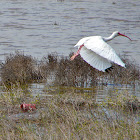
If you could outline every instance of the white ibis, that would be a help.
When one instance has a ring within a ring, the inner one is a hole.
[[[125,65],[116,53],[114,49],[109,45],[105,42],[107,42],[118,36],[123,36],[129,38],[131,40],[129,37],[117,31],[114,31],[111,36],[107,37],[97,36],[92,36],[83,38],[73,47],[78,47],[78,51],[71,57],[71,60],[75,60],[73,59],[80,54],[83,59],[89,64],[93,67],[99,70],[104,72],[109,68],[110,68],[112,64],[111,64],[112,62],[117,64],[123,67],[125,67]]]

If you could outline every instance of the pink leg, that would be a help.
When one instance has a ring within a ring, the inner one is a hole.
[[[74,55],[69,59],[73,60],[76,59],[74,58],[80,54],[80,52],[81,48],[85,45],[81,45],[76,53],[74,53]]]

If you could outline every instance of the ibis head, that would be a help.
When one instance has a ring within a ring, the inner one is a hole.
[[[116,32],[113,32],[111,36],[110,36],[112,39],[118,36],[120,36],[127,37],[130,41],[131,39],[129,37],[123,34],[118,31],[114,31]]]

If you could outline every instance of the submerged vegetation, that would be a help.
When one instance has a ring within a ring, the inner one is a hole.
[[[120,139],[118,140],[127,139],[133,139],[138,140],[140,137],[139,115],[140,103],[136,97],[129,94],[129,91],[124,91],[120,93],[116,90],[109,95],[102,101],[98,102],[95,96],[96,92],[94,89],[87,87],[98,85],[105,85],[109,83],[114,84],[126,84],[135,85],[140,78],[140,73],[139,69],[135,64],[124,57],[123,60],[126,64],[126,69],[114,64],[113,66],[113,70],[106,73],[100,72],[96,70],[89,65],[79,56],[72,61],[69,59],[72,54],[68,57],[60,56],[52,53],[45,57],[39,62],[30,56],[26,56],[23,54],[18,52],[10,55],[6,58],[5,63],[1,63],[1,84],[4,92],[0,94],[0,139],[4,140],[9,139],[24,139],[28,140],[33,139],[56,139],[60,140],[73,139],[73,140],[86,139],[90,140],[97,139]],[[45,95],[39,95],[33,96],[31,92],[28,88],[28,83],[32,82],[44,82],[48,84],[44,90]],[[33,111],[23,112],[19,106],[24,103],[29,104],[35,104],[37,109]],[[53,85],[53,89],[49,87]]]

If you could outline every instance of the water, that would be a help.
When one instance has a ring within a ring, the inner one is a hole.
[[[49,100],[49,98],[55,98],[55,95],[58,94],[62,95],[64,92],[64,94],[68,99],[69,97],[65,95],[71,93],[71,96],[70,101],[77,102],[77,98],[76,100],[73,95],[79,96],[82,100],[82,96],[88,97],[87,100],[92,98],[92,100],[96,105],[96,103],[102,106],[102,108],[103,109],[99,109],[100,112],[104,112],[107,117],[108,118],[105,117],[101,118],[102,120],[109,121],[105,119],[109,118],[111,121],[118,119],[118,116],[120,116],[120,120],[126,120],[127,118],[128,122],[129,122],[133,121],[130,119],[132,116],[130,115],[133,115],[133,118],[135,121],[135,122],[139,122],[140,120],[140,118],[138,114],[134,112],[134,114],[129,115],[124,112],[121,110],[118,112],[112,109],[108,109],[108,108],[101,105],[104,102],[106,102],[107,98],[113,99],[114,96],[118,96],[121,94],[127,93],[127,89],[131,95],[136,96],[139,101],[140,99],[140,94],[139,96],[140,91],[140,87],[135,88],[131,88],[133,87],[129,85],[109,85],[109,84],[105,86],[97,86],[86,88],[76,87],[72,87],[52,86],[47,86],[46,83],[34,83],[30,85],[29,84],[28,92],[34,97],[38,97],[39,95],[39,100],[44,99]],[[35,120],[40,118],[41,112],[41,111],[45,111],[49,109],[47,108],[42,108],[39,106],[43,103],[41,101],[41,104],[35,104],[37,105],[37,109],[33,111],[25,112],[21,112],[17,114],[13,113],[7,115],[6,118],[9,120],[17,120],[22,119]],[[87,118],[91,118],[94,119],[91,116],[91,114],[87,113],[85,108],[85,115]],[[92,108],[91,111],[97,118],[98,115],[95,111],[96,108]],[[18,105],[19,107],[20,109],[20,105]],[[29,101],[24,101],[27,102]]]
[[[124,1],[120,0],[116,1],[108,0],[104,1],[104,0],[64,0],[23,0],[1,0],[0,3],[0,51],[0,61],[4,61],[7,55],[16,51],[21,51],[25,54],[33,56],[39,60],[48,54],[48,53],[57,52],[58,54],[68,56],[70,52],[77,50],[73,47],[81,37],[96,35],[110,36],[112,32],[117,30],[129,36],[133,41],[131,41],[126,38],[122,37],[118,37],[108,43],[117,51],[118,54],[124,55],[123,54],[127,55],[129,59],[134,60],[140,66],[140,30],[140,1],[134,0],[133,1],[127,0]],[[102,95],[105,88],[99,90],[100,95]],[[135,93],[138,95],[139,90]]]
[[[134,0],[133,1],[127,0],[124,1],[120,0],[116,1],[108,0],[104,1],[104,0],[65,0],[26,0],[1,0],[0,3],[0,51],[0,60],[4,61],[6,56],[11,53],[14,53],[16,50],[21,51],[36,58],[40,60],[44,56],[52,52],[56,52],[61,55],[62,54],[66,56],[72,51],[77,51],[73,47],[77,42],[80,38],[87,36],[96,35],[109,36],[113,31],[117,30],[129,36],[133,41],[129,41],[127,38],[121,37],[116,38],[109,43],[120,55],[126,54],[129,59],[135,60],[140,67],[140,45],[139,47],[140,41],[140,1]]]
[[[34,83],[30,85],[29,86],[29,91],[33,96],[37,96],[40,95],[44,97],[46,96],[50,97],[56,94],[62,94],[66,92],[69,93],[76,93],[74,94],[83,93],[83,94],[86,93],[90,95],[88,96],[93,96],[94,100],[99,103],[105,100],[107,97],[117,95],[115,94],[120,94],[128,92],[130,96],[131,95],[136,96],[139,101],[140,101],[140,86],[138,85],[135,86],[135,87],[132,85],[117,85],[113,84],[103,85],[85,88],[79,87],[73,87],[55,86],[49,86],[48,84],[44,83]]]

